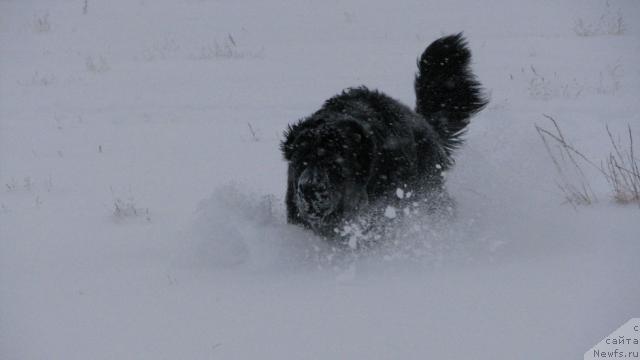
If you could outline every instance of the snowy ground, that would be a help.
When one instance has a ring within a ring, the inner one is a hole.
[[[640,139],[640,1],[493,1],[480,5],[474,1],[358,1],[334,2],[192,0],[160,1],[0,0],[0,359],[325,359],[329,358],[540,359],[575,359],[615,328],[640,313],[640,208],[611,203],[606,184],[593,180],[600,202],[576,210],[564,203],[553,168],[533,125],[550,126],[543,113],[556,118],[572,141],[589,156],[601,160],[609,151],[604,125],[621,134],[630,123]],[[491,93],[491,105],[475,118],[455,168],[449,175],[449,187],[459,204],[459,218],[449,227],[368,255],[337,254],[323,241],[285,223],[282,204],[286,169],[277,146],[285,125],[315,110],[323,100],[345,87],[366,84],[413,105],[412,83],[416,57],[435,37],[464,30],[474,54],[473,68]],[[626,24],[623,34],[613,34],[618,18]]]

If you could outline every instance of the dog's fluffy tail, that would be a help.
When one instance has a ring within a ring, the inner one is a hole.
[[[469,66],[471,54],[461,33],[440,38],[428,46],[418,61],[418,72],[415,80],[416,102],[416,112],[424,116],[439,134],[444,142],[448,155],[462,143],[462,136],[471,116],[481,110],[488,102],[484,95],[480,84],[476,79]]]

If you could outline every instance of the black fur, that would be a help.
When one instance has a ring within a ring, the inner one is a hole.
[[[288,222],[305,226],[324,236],[334,236],[341,225],[370,209],[380,209],[380,204],[393,204],[398,200],[397,189],[413,193],[416,197],[431,203],[431,208],[452,204],[445,190],[441,173],[453,164],[452,153],[462,142],[462,136],[471,116],[487,105],[480,86],[469,69],[470,53],[461,34],[439,38],[427,48],[418,61],[418,72],[415,79],[416,111],[379,92],[362,87],[348,89],[330,99],[315,113],[286,129],[281,147],[284,157],[289,162],[286,201]]]
[[[461,136],[469,122],[470,117],[482,109],[487,103],[486,98],[482,96],[481,85],[476,80],[469,67],[471,54],[461,33],[438,39],[428,46],[418,61],[418,72],[415,79],[416,105],[416,112],[424,116],[439,134],[446,151],[450,155],[462,142]]]

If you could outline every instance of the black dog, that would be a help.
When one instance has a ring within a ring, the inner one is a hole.
[[[442,172],[453,164],[452,152],[461,145],[463,134],[471,116],[481,110],[487,103],[480,86],[469,68],[471,55],[461,34],[441,38],[430,44],[418,60],[418,72],[415,79],[416,111],[381,93],[362,87],[348,89],[328,100],[318,111],[286,129],[281,149],[289,165],[286,201],[288,222],[302,225],[323,236],[334,237],[344,224],[373,208],[382,209],[377,205],[396,204],[399,198],[411,197],[413,205],[418,198],[432,209],[451,206],[451,201],[444,188]]]

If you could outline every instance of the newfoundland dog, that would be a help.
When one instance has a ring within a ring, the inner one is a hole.
[[[345,226],[363,216],[395,219],[397,209],[419,206],[428,215],[443,210],[450,213],[453,204],[444,187],[443,172],[453,164],[452,154],[462,143],[462,137],[470,118],[488,104],[481,87],[469,67],[471,54],[461,33],[440,38],[428,46],[417,62],[418,72],[415,79],[416,105],[415,111],[384,94],[364,87],[350,88],[326,101],[318,111],[288,127],[280,147],[288,164],[288,176],[286,203],[288,222],[309,228],[319,235],[331,238],[339,237]]]

